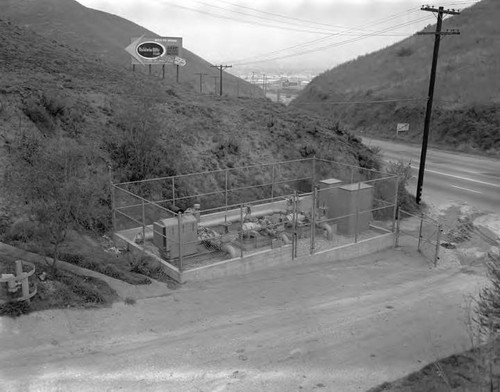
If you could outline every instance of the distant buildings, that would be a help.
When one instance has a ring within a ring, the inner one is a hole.
[[[236,75],[255,86],[255,88],[259,88],[263,90],[267,98],[271,99],[273,101],[287,104],[298,95],[299,91],[305,88],[307,85],[315,75],[307,74],[296,74],[292,75],[276,74],[271,74],[257,73],[253,72],[252,74]]]

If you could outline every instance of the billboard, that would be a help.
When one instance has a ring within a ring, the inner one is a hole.
[[[182,37],[148,37],[142,36],[131,38],[131,44],[125,49],[132,57],[132,64],[141,64],[145,65],[150,64],[173,64],[181,58],[182,58]]]

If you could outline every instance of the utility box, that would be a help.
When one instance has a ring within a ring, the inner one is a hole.
[[[159,248],[166,250],[170,258],[178,258],[180,249],[182,252],[182,256],[191,255],[197,253],[198,235],[197,236],[198,223],[196,218],[192,215],[186,215],[182,217],[180,228],[179,225],[179,219],[176,217],[161,220],[153,223],[153,244]],[[179,246],[179,233],[181,243]]]
[[[362,183],[357,183],[340,186],[337,193],[336,207],[342,211],[342,216],[349,215],[348,217],[340,219],[337,223],[337,231],[339,234],[352,235],[356,232],[356,223],[357,221],[358,233],[365,231],[369,229],[369,223],[372,218],[373,193],[374,189],[373,186],[360,182]]]
[[[337,198],[339,186],[343,183],[341,180],[333,178],[319,181],[318,197],[318,201],[317,208],[320,212],[320,219],[325,217],[329,219],[335,218],[342,215],[338,210],[337,204]]]

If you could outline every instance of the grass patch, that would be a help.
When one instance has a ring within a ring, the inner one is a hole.
[[[0,306],[0,315],[5,316],[16,317],[33,311],[37,311],[55,308],[83,308],[107,306],[113,303],[118,297],[115,291],[105,282],[97,278],[81,276],[67,271],[63,271],[59,270],[55,276],[50,275],[49,267],[40,259],[40,261],[30,260],[35,263],[36,273],[30,278],[30,282],[36,282],[37,288],[37,293],[30,301],[14,302],[6,302]],[[14,259],[0,258],[0,272],[12,271],[14,267]],[[46,277],[42,282],[38,277],[45,272]]]

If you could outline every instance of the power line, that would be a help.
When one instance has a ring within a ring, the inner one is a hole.
[[[266,57],[277,55],[282,52],[285,52],[291,49],[299,48],[303,46],[315,44],[335,38],[339,35],[337,34],[331,34],[328,36],[317,39],[282,49],[266,53],[258,56],[260,62],[269,61],[278,59],[280,58],[266,59],[261,58]],[[363,29],[367,27],[372,27],[386,23],[397,18],[398,19],[403,15],[410,15],[419,11],[419,9],[409,9],[389,16],[366,24],[360,27],[351,27],[348,31],[354,31],[357,29]],[[241,65],[245,65],[246,61],[250,61],[254,60],[257,56],[253,56],[242,59],[230,61]],[[408,22],[404,26],[419,22],[427,18],[422,18],[420,19]],[[286,57],[291,57],[293,56],[287,53]],[[386,30],[390,30],[393,28],[390,27]]]
[[[269,58],[261,59],[263,58],[256,58],[255,60],[245,61],[239,60],[232,61],[237,65],[245,65],[277,60],[304,55],[307,54],[312,53],[326,49],[340,46],[359,41],[368,38],[375,36],[375,35],[371,33],[367,33],[355,38],[351,38],[343,41],[331,43],[325,45],[300,52],[293,53],[281,55],[275,54],[277,55],[273,57],[268,55]],[[408,25],[428,19],[428,17],[424,17],[418,19],[411,22],[402,23],[402,24],[384,29],[379,31],[388,31],[395,28],[399,27],[403,25]],[[303,46],[305,45],[303,44],[297,45],[291,48]]]
[[[257,9],[233,3],[228,2],[223,0],[218,0],[220,2],[231,5],[238,8],[247,9],[256,12],[268,15],[275,16],[279,18],[286,19],[308,24],[329,27],[329,28],[352,29],[344,26],[334,25],[313,21],[303,19],[279,14],[271,12],[259,10]]]
[[[284,22],[249,14],[223,8],[206,3],[198,2],[199,3],[212,8],[220,9],[227,12],[231,12],[244,15],[251,18],[262,19],[271,23],[265,23],[228,16],[210,12],[208,11],[189,7],[166,1],[165,2],[172,6],[183,9],[222,19],[230,20],[253,25],[258,25],[270,28],[301,32],[326,35],[334,33],[333,31],[324,28],[310,27],[309,28],[299,25]],[[355,33],[351,34],[347,34],[347,32],[334,31],[336,35],[356,35]],[[402,32],[403,33],[394,33],[389,36],[404,36],[407,34]],[[283,25],[278,25],[277,23],[281,23]]]

